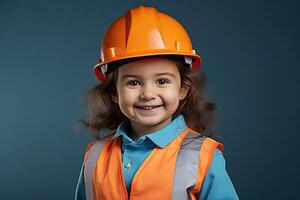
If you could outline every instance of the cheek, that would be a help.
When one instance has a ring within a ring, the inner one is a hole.
[[[179,102],[179,92],[175,89],[173,90],[169,90],[164,92],[163,94],[163,98],[165,102],[165,103],[170,104],[176,104],[176,102]]]
[[[136,96],[135,92],[133,91],[124,90],[120,90],[119,97],[119,101],[120,101],[119,103],[123,105],[131,104],[135,102]]]

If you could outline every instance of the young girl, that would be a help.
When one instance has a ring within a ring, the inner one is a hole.
[[[191,199],[238,199],[233,185],[226,171],[222,144],[209,137],[208,129],[213,119],[214,105],[204,100],[202,94],[204,79],[196,76],[200,69],[201,59],[193,49],[188,35],[182,26],[173,18],[150,7],[139,7],[130,10],[111,25],[104,36],[101,52],[102,57],[94,68],[94,72],[101,83],[91,90],[89,102],[91,117],[88,121],[81,121],[95,134],[96,140],[88,145],[76,190],[75,199],[114,200],[149,200],[174,199],[178,200]]]

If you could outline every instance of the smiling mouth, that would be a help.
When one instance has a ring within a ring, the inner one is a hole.
[[[163,105],[159,105],[157,106],[134,106],[139,109],[150,110],[154,109]]]

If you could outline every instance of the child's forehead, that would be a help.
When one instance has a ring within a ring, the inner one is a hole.
[[[145,58],[147,59],[143,59],[131,62],[123,65],[119,67],[119,74],[136,73],[134,74],[143,73],[168,73],[166,72],[173,73],[177,73],[178,71],[175,61],[170,59],[162,58]]]

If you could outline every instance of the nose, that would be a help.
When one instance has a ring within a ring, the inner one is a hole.
[[[141,99],[148,100],[154,99],[156,98],[156,94],[155,90],[152,85],[148,84],[146,86],[145,84],[143,88],[142,86],[142,90],[140,96]]]

